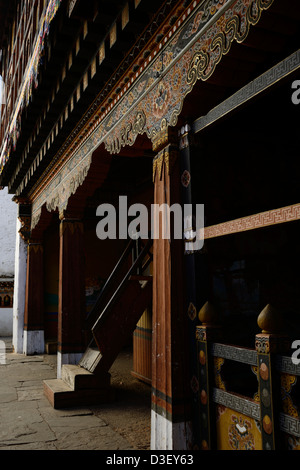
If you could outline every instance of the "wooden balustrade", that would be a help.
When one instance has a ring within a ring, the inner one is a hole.
[[[247,348],[225,343],[216,313],[211,303],[207,302],[198,313],[201,325],[196,328],[198,371],[198,405],[199,435],[198,440],[200,449],[237,450],[263,450],[294,449],[299,448],[300,422],[297,404],[292,394],[300,371],[300,366],[293,363],[288,353],[290,345],[290,339],[283,333],[283,321],[279,312],[271,305],[267,305],[258,316],[257,322],[261,331],[253,339],[256,348]]]

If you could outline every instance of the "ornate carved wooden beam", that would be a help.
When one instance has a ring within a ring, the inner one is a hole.
[[[153,142],[154,148],[162,138],[167,129],[175,127],[182,108],[185,97],[190,93],[198,80],[205,80],[212,75],[217,65],[230,48],[233,41],[242,41],[246,38],[251,26],[257,24],[263,11],[272,5],[273,0],[248,2],[248,0],[228,1],[215,0],[215,8],[211,9],[211,2],[194,2],[170,28],[169,33],[144,60],[136,74],[131,76],[130,81],[110,100],[106,101],[103,112],[103,101],[97,99],[82,120],[78,129],[54,157],[50,167],[51,171],[43,175],[43,185],[47,185],[48,175],[53,174],[53,169],[61,167],[63,163],[73,164],[76,159],[82,165],[89,165],[92,152],[103,143],[110,154],[116,154],[125,146],[133,145],[137,136],[143,133]],[[23,190],[31,177],[28,173],[28,178],[24,180]]]
[[[261,75],[239,90],[233,95],[228,98],[210,111],[206,115],[199,118],[193,123],[192,128],[193,133],[197,133],[201,131],[221,119],[229,115],[234,111],[250,102],[272,88],[285,79],[300,69],[300,48],[292,54],[266,72]]]

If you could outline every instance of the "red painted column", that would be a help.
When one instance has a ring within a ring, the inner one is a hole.
[[[161,449],[178,449],[182,450],[188,447],[191,433],[190,424],[190,404],[188,376],[189,364],[187,350],[188,327],[187,315],[184,311],[184,287],[183,240],[174,238],[174,232],[171,226],[170,239],[165,239],[161,236],[154,240],[153,251],[153,309],[152,368],[152,400],[151,423],[151,446],[152,450]],[[169,205],[180,202],[180,178],[178,150],[169,144],[158,153],[154,161],[154,204],[160,205],[165,203]]]
[[[84,260],[84,235],[83,224],[79,219],[62,218],[60,224],[60,244],[59,267],[59,297],[58,320],[58,377],[60,377],[62,364],[67,363],[76,364],[81,357],[84,350],[83,325],[86,313],[85,310],[85,283]]]
[[[43,243],[39,240],[29,240],[27,251],[27,261],[26,284],[25,299],[24,328],[23,352],[28,355],[38,353],[44,353],[44,294],[43,249]]]

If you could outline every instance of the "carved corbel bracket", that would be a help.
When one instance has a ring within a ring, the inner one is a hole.
[[[153,151],[157,152],[158,151],[169,145],[178,145],[178,133],[175,128],[168,126],[167,121],[164,119],[161,124],[161,127],[159,131],[153,136],[152,137],[152,145]]]
[[[178,138],[177,134],[176,129],[167,127],[167,125],[163,125],[160,132],[156,136],[154,140],[152,141],[153,145],[153,150],[159,152],[153,160],[153,182],[157,173],[159,178],[160,180],[162,176],[162,169],[164,164],[167,175],[171,174],[173,166],[178,156]]]
[[[18,204],[18,214],[17,216],[21,224],[21,228],[19,229],[19,233],[22,239],[27,242],[30,238],[31,232],[31,217],[32,207],[31,202],[29,202],[26,198],[22,198],[14,197],[12,200]]]

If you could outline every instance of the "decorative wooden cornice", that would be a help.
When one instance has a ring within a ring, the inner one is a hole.
[[[174,21],[184,11],[184,5],[181,1],[164,0],[153,17],[151,22],[143,32],[114,71],[113,74],[103,87],[58,151],[53,156],[42,176],[43,180],[52,175],[57,163],[61,164],[68,159],[89,136],[94,129],[94,124],[98,124],[100,115],[110,110],[115,102],[123,93],[122,88],[126,91],[128,87],[144,69],[145,59],[153,49],[158,39],[169,31]],[[77,86],[61,114],[22,180],[16,187],[16,193],[20,194],[24,192],[38,169],[45,156],[52,152],[52,144],[55,144],[56,138],[63,128],[65,123],[71,118],[75,103],[80,100],[85,91],[92,83],[96,74],[101,73],[102,63],[109,54],[109,48],[112,47],[121,30],[126,29],[131,14],[128,1],[99,46],[98,52],[94,56],[84,74],[80,79]],[[61,81],[63,81],[70,66],[69,61],[73,61],[71,52],[69,58],[63,67]],[[35,138],[35,130],[29,144],[23,151],[22,160],[26,160],[31,144]],[[79,36],[76,40],[76,54],[80,51],[80,39]],[[39,180],[28,192],[33,193],[39,185]],[[141,2],[132,0],[135,10]],[[15,181],[19,168],[16,169],[11,181]],[[53,97],[59,87],[59,82],[52,91]],[[84,27],[88,32],[89,26],[85,21]],[[45,110],[43,118],[47,119],[47,111]],[[126,143],[130,145],[130,137]]]
[[[132,121],[133,122],[129,121],[126,126],[120,130],[120,134],[115,136],[114,139],[108,139],[105,143],[105,147],[107,151],[111,154],[116,154],[120,152],[122,147],[129,146],[133,145],[138,135],[143,133],[144,131],[146,119],[145,115],[143,111],[140,112],[137,112]]]
[[[195,1],[186,10],[144,62],[136,74],[102,112],[101,108],[95,109],[90,119],[84,118],[85,126],[60,157],[48,173],[44,174],[30,196],[33,201],[33,220],[37,217],[41,207],[41,200],[45,201],[49,210],[53,210],[58,204],[52,199],[58,195],[54,190],[57,180],[63,190],[65,204],[69,197],[82,182],[81,173],[86,175],[90,166],[92,153],[103,143],[108,153],[117,154],[124,145],[133,145],[138,134],[145,133],[156,147],[158,141],[164,138],[165,130],[176,125],[185,97],[192,91],[197,80],[207,80],[213,73],[224,54],[227,54],[234,40],[240,42],[245,40],[251,26],[257,24],[263,11],[269,8],[275,0],[213,0]],[[71,179],[75,184],[71,186]]]

